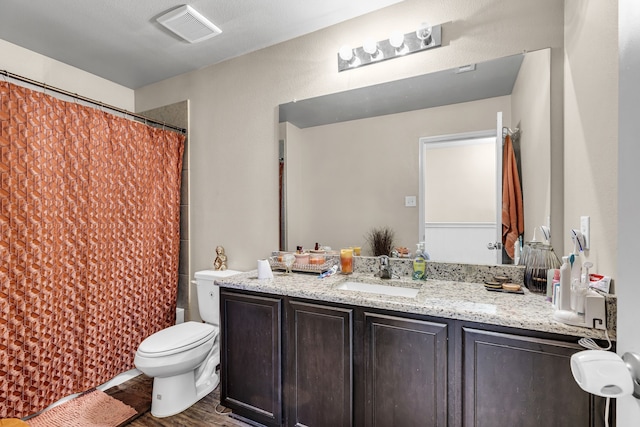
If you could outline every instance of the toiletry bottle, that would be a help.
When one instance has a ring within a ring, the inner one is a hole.
[[[426,269],[426,260],[423,254],[423,250],[422,243],[418,243],[415,257],[413,263],[413,273],[412,278],[415,280],[421,280],[424,278]]]
[[[558,269],[554,269],[554,273],[552,283],[552,304],[554,308],[557,308],[559,303],[558,299],[560,284],[560,270]]]
[[[580,293],[582,269],[582,263],[580,257],[580,253],[584,247],[584,237],[580,231],[573,229],[572,228],[571,233],[572,240],[574,245],[573,250],[569,257],[571,268],[571,287],[572,291],[571,304],[571,310],[577,312],[578,301]]]
[[[551,268],[552,269],[547,269],[546,291],[546,299],[549,303],[553,301],[553,283],[554,273],[555,269]]]
[[[585,301],[586,295],[589,289],[589,270],[594,264],[590,262],[585,262],[583,267],[583,271],[581,275],[580,284],[576,290],[576,305],[575,309],[576,313],[580,314],[584,314],[585,310]]]
[[[571,310],[571,267],[569,263],[569,256],[562,256],[563,263],[560,269],[559,299],[557,306],[559,310]]]
[[[570,307],[572,311],[577,312],[578,301],[580,293],[581,281],[582,269],[582,265],[578,251],[573,252],[569,258],[570,262],[571,290],[571,305]]]

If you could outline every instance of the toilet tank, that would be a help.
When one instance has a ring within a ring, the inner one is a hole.
[[[240,271],[230,270],[216,271],[218,270],[204,270],[195,273],[195,277],[197,289],[197,297],[200,316],[205,322],[214,325],[219,326],[220,322],[220,303],[219,296],[220,288],[214,283],[216,279],[220,279],[232,276],[241,273]]]

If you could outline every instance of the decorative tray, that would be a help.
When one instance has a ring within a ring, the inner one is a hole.
[[[501,288],[495,288],[487,286],[485,286],[485,289],[489,291],[495,292],[499,292],[515,294],[520,294],[524,295],[524,292],[522,288],[517,291],[512,291]]]
[[[327,260],[322,264],[298,264],[294,263],[290,270],[293,272],[320,273],[324,272],[328,270],[332,267],[338,263],[334,260]],[[286,271],[286,267],[284,262],[280,262],[274,257],[270,257],[269,262],[272,270],[279,270]]]

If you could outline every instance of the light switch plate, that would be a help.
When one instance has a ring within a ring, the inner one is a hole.
[[[590,217],[588,216],[581,216],[580,219],[580,231],[584,237],[585,243],[585,250],[588,250],[590,247]]]
[[[405,207],[416,207],[416,196],[405,196]]]

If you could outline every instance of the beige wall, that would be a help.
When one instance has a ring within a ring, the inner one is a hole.
[[[0,39],[0,69],[73,93],[129,111],[134,111],[134,94],[133,90],[60,62]]]
[[[593,262],[595,271],[615,277],[617,266],[617,170],[618,102],[617,1],[595,1],[567,0],[565,14],[564,118],[565,122],[564,182],[565,194],[565,248],[570,249],[569,231],[572,227],[579,229],[581,215],[591,216],[591,249],[585,253],[584,259]]]
[[[496,113],[503,110],[505,123],[510,123],[510,95],[482,100],[303,129],[288,125],[286,138],[287,150],[286,158],[288,190],[287,195],[289,232],[288,249],[295,248],[298,244],[310,248],[315,242],[335,248],[361,245],[367,254],[365,236],[372,227],[390,226],[394,231],[397,245],[414,248],[419,236],[419,207],[405,207],[405,196],[419,196],[419,138],[489,130],[496,128]],[[493,212],[487,221],[495,222],[495,208],[492,204]],[[495,178],[490,188],[494,190],[491,200],[495,200]]]
[[[551,202],[551,100],[550,68],[551,62],[551,52],[547,49],[526,54],[512,94],[511,111],[512,115],[511,126],[521,128],[519,144],[522,161],[521,180],[524,200],[525,240],[532,239],[534,228],[543,225],[550,226]],[[560,223],[554,223],[551,234],[558,237],[554,241],[561,242],[563,231]],[[562,211],[561,201],[556,203],[555,211]],[[561,245],[555,249],[561,250]],[[541,239],[540,233],[537,238]]]
[[[286,102],[402,78],[513,54],[545,48],[561,49],[563,41],[563,3],[557,0],[532,1],[526,0],[461,0],[445,2],[437,0],[407,0],[396,5],[320,31],[216,65],[136,90],[136,109],[140,111],[186,99],[190,99],[191,187],[192,266],[196,270],[210,267],[215,245],[221,244],[227,247],[230,268],[241,269],[255,268],[257,260],[278,247],[278,196],[277,105]],[[336,52],[342,44],[361,45],[363,38],[385,39],[393,29],[411,30],[423,19],[443,24],[443,46],[437,49],[341,73],[337,72]],[[555,82],[558,91],[562,82]],[[406,190],[400,189],[399,194],[404,195]]]

